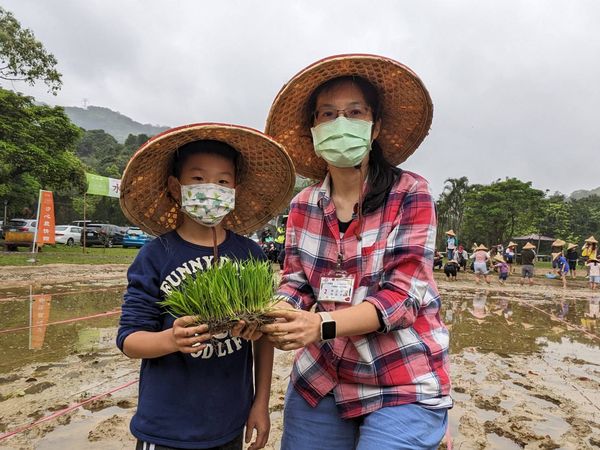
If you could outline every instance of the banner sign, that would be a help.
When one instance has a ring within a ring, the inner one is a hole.
[[[42,294],[40,295],[33,295],[30,301],[30,338],[29,349],[42,349],[45,338],[46,330],[49,319],[50,313],[52,294]]]
[[[89,173],[86,173],[86,176],[88,184],[87,194],[98,195],[119,198],[120,196],[120,189],[121,179],[115,179]]]
[[[55,215],[54,210],[53,195],[52,191],[40,190],[40,195],[38,211],[38,216],[36,238],[36,244],[55,244]]]

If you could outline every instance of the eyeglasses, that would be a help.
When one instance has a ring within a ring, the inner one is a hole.
[[[332,121],[336,119],[341,112],[346,118],[351,118],[363,120],[371,120],[370,107],[365,105],[358,104],[345,109],[337,109],[333,107],[323,107],[316,110],[314,114],[315,120],[316,122],[321,123]]]

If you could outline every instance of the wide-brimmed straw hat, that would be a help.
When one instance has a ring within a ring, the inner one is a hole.
[[[485,245],[481,244],[479,246],[475,248],[475,251],[481,251],[479,250],[487,251],[488,249]]]
[[[532,244],[529,242],[527,242],[523,247],[524,251],[526,249],[535,249],[536,247]]]
[[[561,247],[565,245],[566,243],[566,242],[560,239],[556,239],[552,244],[552,247]]]
[[[567,250],[570,250],[575,248],[579,246],[576,244],[570,243],[569,245],[568,243]]]
[[[447,232],[444,233],[446,234],[454,237],[456,236],[455,232],[451,229],[452,230],[448,230]]]
[[[507,248],[514,247],[518,246],[518,244],[517,244],[512,241],[511,240],[507,246]]]
[[[558,252],[550,254],[552,255],[552,260],[554,260],[563,254],[561,252]]]
[[[297,171],[300,175],[310,178],[320,180],[325,177],[327,170],[327,163],[315,154],[310,128],[312,126],[308,104],[308,100],[315,89],[328,80],[344,76],[359,76],[369,81],[378,90],[380,107],[381,130],[377,139],[382,148],[385,159],[395,167],[406,160],[416,149],[428,133],[432,121],[433,107],[429,93],[420,79],[412,70],[400,63],[387,57],[365,54],[347,54],[328,57],[316,62],[302,70],[286,83],[277,95],[271,107],[266,124],[266,133],[283,144],[294,162]]]
[[[503,263],[505,263],[506,262],[502,256],[497,254],[498,255],[495,255],[493,259],[498,262]]]
[[[596,243],[597,245],[598,241],[594,238],[593,234],[592,236],[588,237],[590,238],[585,239],[585,242],[588,243]]]
[[[125,216],[133,223],[145,231],[154,235],[161,235],[176,228],[183,220],[177,204],[168,192],[167,181],[171,174],[174,154],[176,150],[188,143],[201,140],[214,140],[223,142],[234,148],[242,155],[236,185],[235,209],[227,215],[222,223],[224,227],[240,234],[248,234],[261,228],[274,216],[287,206],[292,196],[295,182],[295,173],[292,161],[282,145],[257,130],[235,125],[215,123],[198,123],[179,127],[168,130],[152,138],[140,147],[128,163],[122,178],[120,203]]]

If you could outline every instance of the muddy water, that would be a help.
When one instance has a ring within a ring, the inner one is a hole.
[[[121,288],[99,289],[95,292],[89,292],[90,287],[86,287],[86,292],[71,293],[53,286],[42,293],[31,290],[32,295],[26,295],[22,292],[10,292],[11,296],[0,302],[0,347],[2,354],[0,361],[0,374],[12,371],[31,363],[46,363],[58,361],[71,354],[88,352],[100,347],[105,347],[109,339],[114,339],[114,330],[118,323],[118,313],[122,300]],[[55,322],[68,322],[55,324]]]
[[[521,448],[530,444],[545,448],[581,448],[579,442],[588,442],[592,433],[599,432],[584,419],[595,420],[593,404],[599,405],[600,379],[599,297],[580,299],[571,297],[540,295],[521,295],[517,298],[506,295],[463,290],[459,292],[444,292],[442,316],[451,332],[451,352],[455,407],[450,413],[450,432],[456,448]],[[102,355],[110,347],[114,352],[114,340],[119,314],[96,318],[88,316],[118,310],[122,301],[122,289],[108,286],[54,285],[34,288],[31,297],[28,289],[0,292],[0,379],[10,384],[11,374],[31,365],[38,372],[61,369],[67,374],[74,369],[67,359],[75,354],[83,361],[88,356],[100,361],[92,368],[102,366]],[[128,437],[127,424],[132,411],[115,419],[120,410],[110,407],[96,412],[80,411],[70,424],[59,426],[45,435],[35,448],[64,448],[65,442],[73,444],[73,448],[81,448],[97,425],[103,423]],[[272,402],[274,429],[280,429],[281,411],[292,354],[285,354],[275,369]],[[121,448],[122,443],[113,445],[100,440],[93,445],[99,448]],[[37,325],[81,318],[75,322],[41,326]],[[135,386],[127,390],[127,395],[135,396]],[[66,378],[54,380],[57,384],[65,382]],[[15,328],[24,329],[2,333]]]

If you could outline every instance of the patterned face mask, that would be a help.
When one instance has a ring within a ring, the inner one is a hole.
[[[204,184],[181,185],[181,192],[182,195],[181,206],[182,211],[195,221],[205,226],[213,227],[219,224],[235,207],[235,189],[211,183],[203,183]]]

